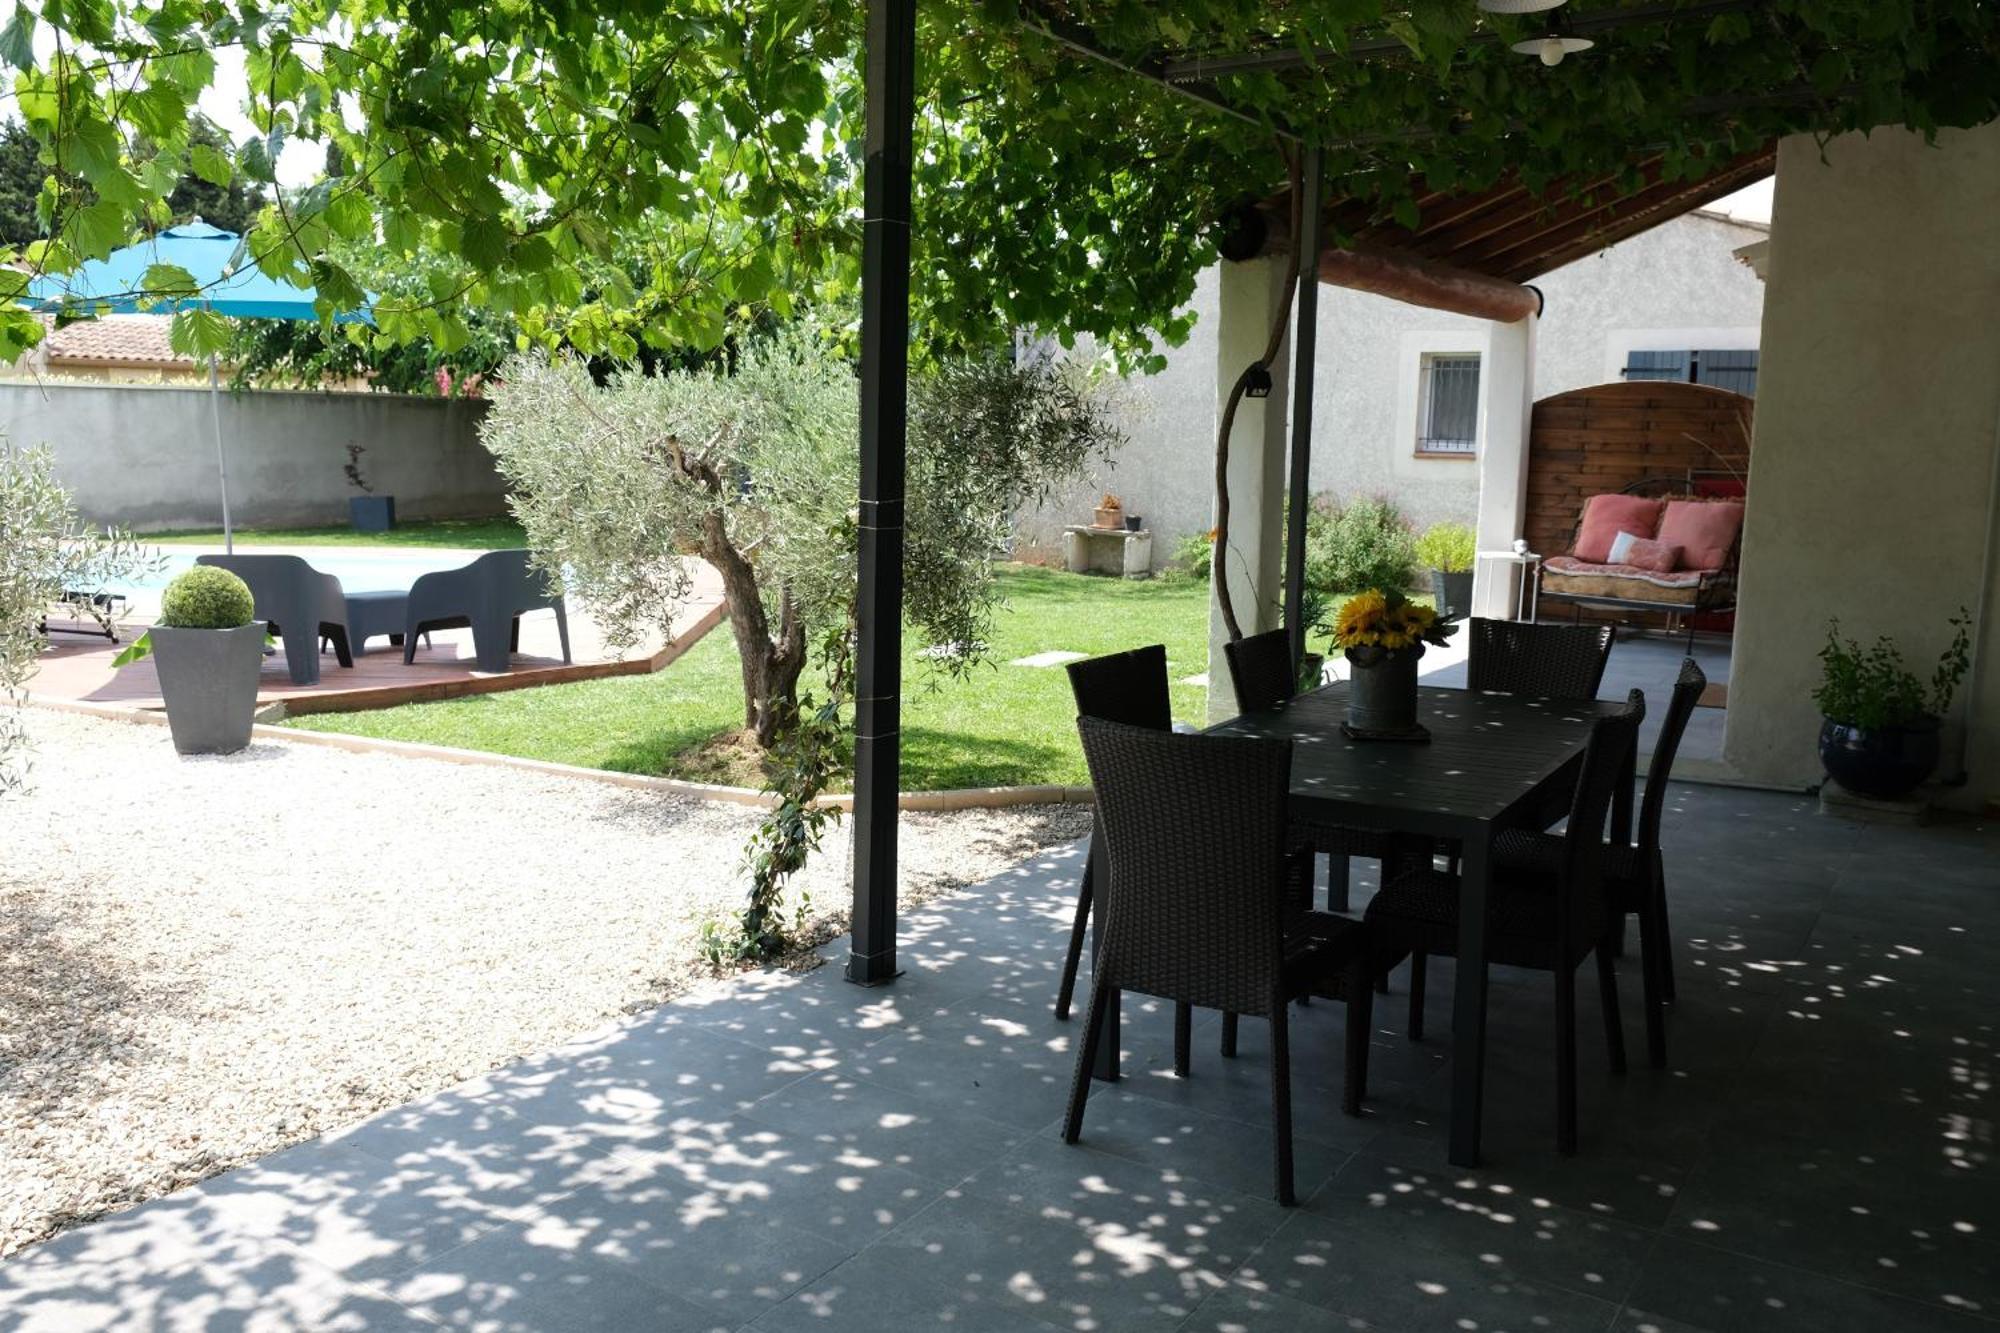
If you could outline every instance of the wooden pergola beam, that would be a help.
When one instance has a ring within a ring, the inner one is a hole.
[[[1534,289],[1462,267],[1446,264],[1409,254],[1329,247],[1320,254],[1317,271],[1322,282],[1372,293],[1411,304],[1510,324],[1540,312],[1541,297]]]

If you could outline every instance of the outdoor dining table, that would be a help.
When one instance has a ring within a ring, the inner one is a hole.
[[[1279,738],[1294,742],[1290,802],[1295,821],[1454,841],[1460,850],[1461,906],[1453,1022],[1453,1087],[1449,1160],[1460,1167],[1479,1164],[1486,1018],[1486,926],[1493,844],[1498,833],[1515,828],[1543,829],[1564,816],[1580,771],[1593,720],[1623,708],[1622,702],[1556,700],[1428,687],[1418,690],[1418,717],[1431,734],[1428,743],[1349,740],[1340,729],[1346,710],[1346,683],[1332,683],[1264,712],[1246,714],[1209,728],[1209,734]],[[1625,796],[1614,803],[1614,838],[1625,832],[1633,772],[1629,765],[1623,779]],[[1116,1033],[1115,1008],[1101,1018]],[[1100,1051],[1116,1052],[1115,1039],[1100,1043]]]

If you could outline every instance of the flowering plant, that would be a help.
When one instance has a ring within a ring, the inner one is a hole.
[[[1433,608],[1409,600],[1402,593],[1368,590],[1349,598],[1338,610],[1331,625],[1322,627],[1330,632],[1334,646],[1365,661],[1390,651],[1430,645],[1444,646],[1457,626],[1439,620]]]

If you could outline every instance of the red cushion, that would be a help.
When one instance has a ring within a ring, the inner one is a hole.
[[[1612,543],[1621,531],[1643,538],[1653,538],[1659,526],[1661,503],[1659,499],[1619,494],[1605,494],[1591,497],[1586,501],[1573,555],[1580,560],[1592,563],[1604,563],[1608,561]]]
[[[1744,505],[1737,501],[1676,501],[1667,502],[1656,538],[1663,544],[1680,546],[1682,550],[1681,568],[1712,571],[1722,568],[1735,544],[1743,521]]]
[[[1662,573],[1670,572],[1677,568],[1683,553],[1682,547],[1655,540],[1640,539],[1631,543],[1626,553],[1625,563],[1633,567],[1651,572]]]

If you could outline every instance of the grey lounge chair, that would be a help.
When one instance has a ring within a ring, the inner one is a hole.
[[[202,555],[196,563],[226,568],[243,579],[252,592],[258,617],[269,622],[271,632],[282,641],[291,681],[298,685],[319,683],[321,640],[330,641],[340,666],[350,668],[366,637],[376,634],[401,634],[403,593],[345,594],[337,577],[313,569],[303,558],[287,555],[238,555]]]
[[[519,648],[519,616],[528,610],[554,610],[565,664],[572,660],[563,597],[550,592],[542,572],[531,567],[531,553],[526,549],[494,550],[459,568],[419,576],[409,592],[403,632],[404,662],[413,662],[416,636],[434,629],[464,627],[472,628],[478,670],[495,673],[509,670],[511,653]]]

